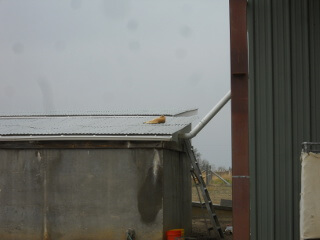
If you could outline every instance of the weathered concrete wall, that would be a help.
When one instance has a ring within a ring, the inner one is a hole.
[[[0,239],[30,240],[45,239],[87,239],[126,239],[126,231],[129,227],[135,230],[137,239],[163,239],[165,230],[180,227],[191,229],[191,206],[190,165],[182,153],[176,151],[147,149],[30,149],[26,150],[18,149],[0,149]]]
[[[163,188],[162,159],[154,160],[154,149],[140,150],[125,149],[117,150],[110,149],[106,150],[96,149],[87,150],[83,149],[43,150],[0,150],[0,167],[1,171],[0,182],[0,239],[87,239],[125,239],[127,228],[135,228],[137,239],[162,239],[163,224],[162,203]]]
[[[43,185],[42,162],[37,159],[35,151],[26,151],[22,150],[18,151],[11,151],[1,150],[0,153],[0,239],[42,239],[43,231],[43,212],[44,208],[43,203]]]

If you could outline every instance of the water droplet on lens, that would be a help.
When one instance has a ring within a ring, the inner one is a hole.
[[[24,51],[24,45],[20,43],[15,43],[14,45],[13,43],[12,49],[15,54],[22,54]]]
[[[137,21],[133,19],[133,20],[128,21],[127,26],[128,30],[132,31],[136,31],[139,25]]]
[[[191,36],[192,34],[192,30],[189,26],[185,25],[186,26],[182,26],[180,29],[180,33],[183,37],[187,38]]]

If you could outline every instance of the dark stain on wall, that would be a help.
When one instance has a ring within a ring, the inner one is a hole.
[[[155,173],[153,167],[149,167],[147,175],[139,190],[138,195],[138,209],[141,216],[142,222],[146,223],[150,223],[154,222],[159,211],[162,207],[162,203],[163,181],[163,170],[161,166],[158,166]]]

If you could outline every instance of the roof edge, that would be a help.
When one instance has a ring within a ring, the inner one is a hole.
[[[198,109],[189,109],[191,110],[186,110],[186,111],[179,113],[173,116],[176,117],[185,117],[194,116],[198,114]]]
[[[110,141],[172,141],[172,136],[170,135],[165,135],[161,136],[155,135],[142,135],[144,136],[136,135],[82,135],[55,135],[47,136],[49,135],[43,136],[38,135],[36,136],[0,136],[0,142],[3,141],[59,141],[70,140],[83,141],[87,140],[94,141],[101,141],[105,140]]]
[[[134,111],[124,110],[103,110],[71,111],[66,111],[60,110],[62,111],[40,112],[32,112],[28,113],[24,112],[16,113],[10,113],[0,112],[0,117],[58,117],[73,117],[77,116],[81,117],[86,116],[101,116],[105,117],[110,116],[121,116],[125,117],[132,116],[157,116],[162,115],[175,117],[180,116],[192,116],[197,114],[199,108],[187,108],[183,109],[171,109],[147,110],[142,110],[144,109]]]

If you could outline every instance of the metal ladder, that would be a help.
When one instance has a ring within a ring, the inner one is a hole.
[[[202,196],[204,200],[204,203],[203,203],[206,207],[212,227],[208,228],[208,232],[215,231],[219,234],[217,234],[218,239],[224,239],[224,235],[219,223],[218,218],[214,210],[214,209],[210,196],[203,178],[197,161],[190,141],[189,139],[185,139],[184,142],[187,154],[191,162],[192,167],[191,172],[198,182],[199,186],[201,190]]]

